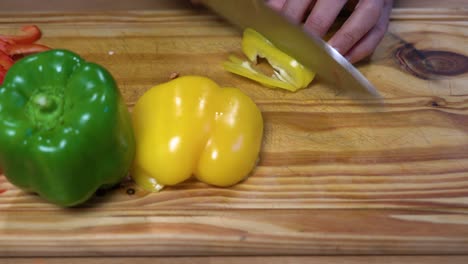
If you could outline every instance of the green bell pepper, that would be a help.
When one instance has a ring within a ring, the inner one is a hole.
[[[133,161],[135,150],[135,144],[130,115],[116,84],[110,73],[99,65],[87,62],[74,53],[64,50],[50,50],[23,58],[10,68],[0,89],[0,165],[9,181],[20,188],[37,193],[46,200],[64,207],[75,206],[88,200],[100,187],[114,185],[127,175]]]

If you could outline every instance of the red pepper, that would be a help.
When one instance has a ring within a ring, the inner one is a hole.
[[[0,84],[2,83],[8,69],[12,66],[14,62],[12,58],[5,53],[0,49]]]
[[[49,47],[39,44],[12,44],[14,45],[7,46],[6,49],[8,55],[11,56],[23,54],[37,53],[51,49]]]
[[[27,34],[16,36],[4,36],[0,35],[0,40],[11,44],[15,43],[18,44],[30,44],[40,39],[41,35],[41,31],[40,30],[37,26],[33,25],[28,25],[23,27],[22,27],[21,31],[25,32]]]
[[[33,25],[23,26],[21,30],[26,34],[16,36],[12,36],[0,35],[0,84],[2,83],[8,69],[14,64],[15,60],[19,58],[23,55],[45,51],[50,49],[49,47],[42,45],[33,43],[41,38],[41,31],[37,26]]]
[[[6,48],[8,45],[8,43],[0,39],[0,51],[5,52],[6,52]]]
[[[12,58],[2,51],[0,51],[0,67],[3,67],[4,69],[8,69],[12,66],[14,62]]]

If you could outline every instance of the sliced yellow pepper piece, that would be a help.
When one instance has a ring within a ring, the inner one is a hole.
[[[156,86],[147,91],[137,102],[132,113],[136,144],[136,155],[132,175],[136,183],[143,188],[152,191],[158,191],[166,185],[175,185],[188,179],[193,175],[200,180],[209,184],[222,187],[234,185],[248,176],[255,166],[257,161],[261,145],[263,133],[263,122],[261,113],[257,106],[246,94],[235,88],[222,88],[208,78],[197,76],[184,76]]]
[[[296,87],[287,82],[282,81],[278,79],[271,78],[258,71],[254,69],[248,61],[243,61],[239,58],[233,55],[229,56],[229,61],[225,62],[224,65],[225,69],[231,72],[248,78],[263,84],[264,86],[275,88],[273,87],[281,88],[292,91],[296,91],[297,89]]]
[[[274,69],[274,75],[270,77],[254,69],[249,61],[244,61],[234,56],[230,56],[228,61],[223,64],[224,68],[228,71],[240,75],[258,82],[269,87],[275,87],[285,89],[293,92],[308,86],[316,74],[305,67],[296,60],[277,48],[267,39],[259,33],[252,29],[248,28],[244,30],[242,42],[242,49],[244,53],[250,61],[256,64],[258,57],[265,58]]]

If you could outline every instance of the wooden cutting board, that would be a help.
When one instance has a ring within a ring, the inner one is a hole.
[[[143,93],[154,85],[168,80],[171,73],[208,76],[223,86],[235,86],[247,93],[261,108],[265,122],[265,134],[260,163],[252,176],[237,186],[225,189],[215,188],[193,181],[155,193],[144,192],[128,180],[112,191],[100,193],[80,208],[60,209],[14,187],[0,175],[0,256],[53,256],[264,255],[425,254],[468,254],[468,110],[467,9],[417,9],[395,8],[389,32],[371,59],[358,65],[359,70],[375,85],[383,96],[383,104],[371,99],[351,99],[346,93],[317,81],[309,88],[295,93],[269,89],[224,71],[221,65],[230,53],[240,53],[240,32],[207,11],[174,7],[157,11],[76,13],[5,13],[0,18],[0,34],[14,34],[21,25],[33,23],[39,25],[44,34],[41,42],[52,47],[70,49],[108,68],[116,79],[130,109]]]

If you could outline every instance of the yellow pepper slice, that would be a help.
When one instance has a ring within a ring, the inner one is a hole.
[[[298,89],[290,83],[284,82],[278,79],[271,78],[258,71],[254,69],[248,61],[243,61],[239,58],[233,55],[229,56],[229,61],[225,62],[224,65],[225,69],[231,72],[248,78],[263,84],[264,86],[275,88],[273,87],[282,88],[287,90],[294,91]]]
[[[305,67],[296,60],[277,48],[267,39],[259,33],[252,29],[248,28],[244,30],[242,42],[242,49],[244,53],[250,61],[256,64],[258,57],[265,58],[274,69],[274,75],[270,77],[254,69],[249,61],[244,61],[234,56],[230,56],[228,61],[223,64],[224,68],[228,71],[240,75],[258,82],[269,87],[275,87],[284,89],[295,92],[299,89],[307,87],[315,77],[315,73]]]
[[[136,183],[143,188],[150,191],[159,191],[164,185],[175,185],[188,179],[193,175],[200,180],[211,185],[224,187],[233,185],[246,178],[256,165],[261,145],[263,133],[263,121],[261,113],[257,106],[246,94],[235,88],[222,88],[208,78],[197,76],[184,76],[156,86],[147,91],[137,102],[132,113],[136,144],[136,155],[132,175]]]

